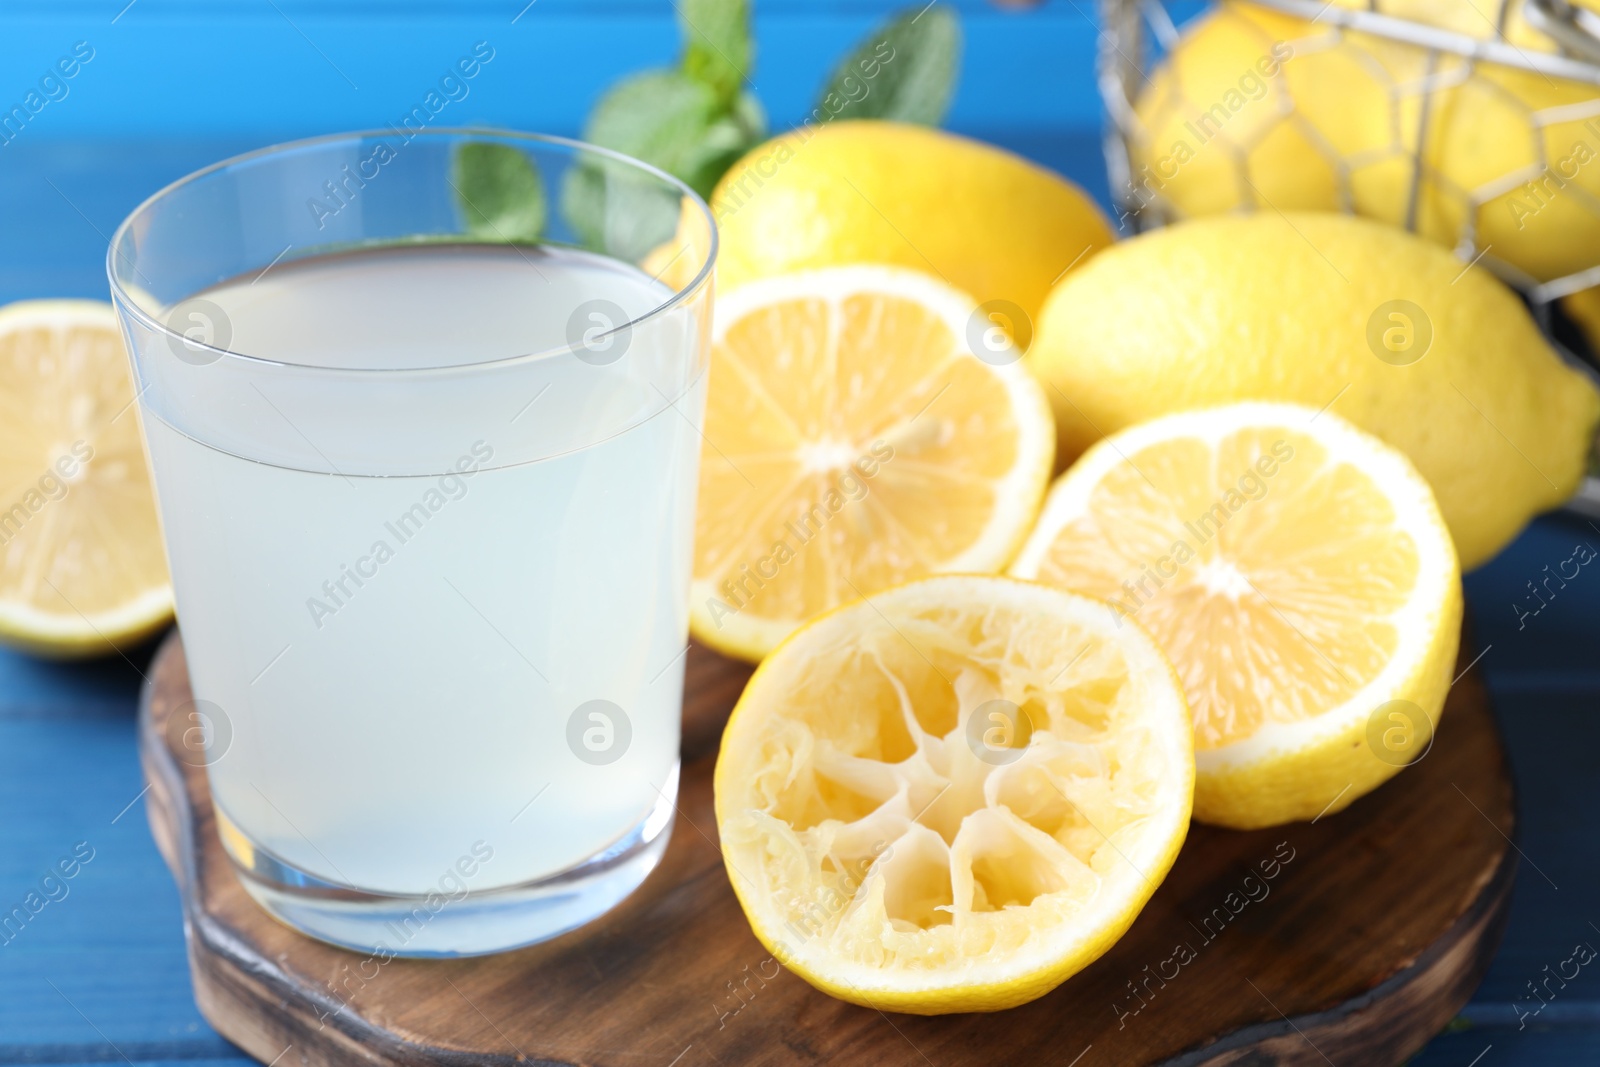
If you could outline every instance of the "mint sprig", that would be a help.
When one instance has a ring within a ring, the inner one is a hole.
[[[686,41],[681,64],[683,73],[691,79],[712,89],[724,109],[731,110],[753,65],[755,47],[749,30],[750,12],[747,0],[678,0],[676,7],[680,28]]]
[[[595,104],[582,132],[583,139],[654,165],[708,198],[722,176],[737,160],[767,137],[766,112],[747,86],[755,55],[749,0],[675,0],[684,47],[676,67],[639,72],[610,87]],[[861,40],[833,70],[808,123],[840,119],[882,119],[936,125],[948,111],[958,76],[962,41],[959,20],[950,9],[932,6],[901,12]],[[561,213],[583,246],[634,261],[673,234],[680,208],[671,191],[624,166],[587,158],[567,172],[562,184]],[[454,163],[459,202],[470,231],[487,239],[532,240],[545,230],[545,200],[536,168],[515,148],[487,143],[462,146]]]
[[[546,212],[545,196],[539,171],[528,156],[512,144],[484,141],[459,145],[453,160],[453,185],[470,234],[486,241],[512,243],[537,241],[543,232]]]
[[[677,177],[703,197],[709,196],[717,181],[735,161],[766,137],[767,123],[759,101],[743,88],[754,53],[747,0],[678,0],[677,9],[685,46],[678,68],[637,73],[609,89],[594,106],[583,132],[583,139],[649,163]],[[563,190],[562,213],[585,246],[627,259],[637,259],[673,234],[680,209],[674,196],[619,167],[588,161],[570,171]]]
[[[931,6],[920,10],[903,12],[863,39],[836,67],[825,84],[814,112],[834,118],[891,120],[935,126],[941,122],[948,111],[959,76],[962,37],[958,18],[950,9]]]
[[[759,104],[749,93],[739,93],[731,103],[724,103],[710,85],[678,70],[653,70],[629,77],[608,91],[593,110],[582,135],[585,140],[626,154],[663,169],[706,197],[731,163],[765,137],[766,121]]]

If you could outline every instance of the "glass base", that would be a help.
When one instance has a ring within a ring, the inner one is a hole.
[[[334,945],[387,958],[443,958],[480,955],[520,948],[559,936],[597,918],[621,902],[646,879],[665,853],[674,818],[679,771],[675,767],[665,790],[646,816],[613,844],[578,865],[534,881],[449,896],[439,893],[404,895],[374,893],[323,879],[290,865],[251,842],[217,809],[218,833],[246,890],[270,915],[298,931]]]

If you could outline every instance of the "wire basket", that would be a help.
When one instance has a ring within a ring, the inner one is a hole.
[[[1123,225],[1137,233],[1191,216],[1246,210],[1341,210],[1387,221],[1451,247],[1464,263],[1479,263],[1522,292],[1542,325],[1568,358],[1584,351],[1593,371],[1600,349],[1600,14],[1561,0],[1228,0],[1209,5],[1192,0],[1102,0],[1097,79],[1107,116],[1105,148],[1111,191]],[[1572,506],[1600,516],[1600,480],[1590,477]]]
[[[1262,33],[1298,26],[1302,35],[1280,40],[1293,57],[1278,64],[1286,77],[1296,62],[1321,66],[1322,115],[1316,114],[1279,83],[1245,124],[1219,99],[1191,99],[1180,75],[1156,67],[1179,42],[1181,20],[1163,0],[1103,0],[1098,83],[1110,119],[1106,152],[1113,194],[1128,224],[1138,231],[1196,213],[1192,201],[1217,199],[1184,195],[1182,167],[1161,168],[1160,114],[1223,115],[1237,125],[1230,131],[1214,121],[1195,132],[1216,128],[1216,147],[1231,154],[1239,169],[1239,208],[1340,209],[1376,215],[1451,244],[1465,261],[1480,260],[1539,305],[1600,284],[1600,16],[1560,0],[1498,0],[1493,17],[1464,0],[1452,0],[1458,20],[1482,19],[1480,36],[1424,24],[1385,12],[1422,6],[1417,0],[1368,0],[1365,10],[1319,0],[1256,0],[1252,6],[1295,18],[1268,22]],[[1496,237],[1494,230],[1554,229],[1556,219],[1539,225],[1545,207],[1558,203],[1564,220],[1580,213],[1593,228],[1592,242],[1565,231],[1562,255],[1531,255]],[[1303,145],[1306,166],[1333,179],[1290,192],[1284,203],[1268,193],[1271,162],[1258,157],[1272,140]],[[1482,163],[1452,167],[1475,134],[1473,112],[1487,101],[1495,107],[1503,168],[1484,176]],[[1329,129],[1381,94],[1386,107],[1363,134]],[[1539,92],[1520,92],[1504,72],[1521,72]],[[1361,176],[1381,172],[1404,180],[1361,183]],[[1441,111],[1454,111],[1452,128],[1440,129]],[[1358,100],[1334,100],[1328,94],[1349,91]],[[1150,93],[1172,94],[1169,101],[1148,101]],[[1519,123],[1528,135],[1525,144],[1513,136]]]

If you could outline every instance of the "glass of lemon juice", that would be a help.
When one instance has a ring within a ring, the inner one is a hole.
[[[489,953],[553,936],[602,914],[641,883],[665,850],[674,812],[693,518],[705,384],[715,230],[704,202],[674,178],[610,152],[553,138],[480,131],[386,132],[325,137],[246,154],[190,176],[146,200],[115,233],[108,258],[112,294],[128,341],[184,641],[201,746],[186,757],[206,766],[220,835],[248,891],[271,913],[307,934],[392,956]]]

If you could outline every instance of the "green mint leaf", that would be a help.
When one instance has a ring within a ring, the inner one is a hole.
[[[931,6],[917,11],[905,11],[867,36],[830,74],[812,118],[821,122],[837,119],[882,119],[937,126],[946,115],[958,80],[962,39],[959,19],[948,7]]]
[[[674,234],[680,210],[679,199],[659,183],[643,179],[638,171],[614,161],[586,161],[568,170],[563,182],[561,211],[583,247],[635,264]]]
[[[731,110],[721,104],[712,88],[680,71],[656,70],[632,76],[610,89],[593,109],[583,135],[586,141],[613,149],[665,170],[705,197],[732,163],[765,137],[766,121],[758,103],[746,93],[737,98]],[[674,233],[680,208],[677,197],[655,181],[645,179],[628,168],[599,161],[587,161],[569,171],[563,190],[562,213],[587,247],[623,258],[636,259]]]
[[[682,62],[682,71],[692,79],[709,87],[724,106],[731,109],[738,99],[741,86],[752,66],[754,46],[750,32],[750,13],[748,0],[676,0],[676,10],[686,44]]]
[[[721,173],[710,174],[718,157],[750,147],[764,137],[765,121],[758,105],[745,96],[731,108],[725,107],[708,86],[677,71],[649,71],[626,79],[607,92],[594,109],[583,134],[586,140],[624,153],[670,172],[706,196]]]
[[[486,141],[465,143],[458,147],[453,160],[453,182],[459,207],[466,221],[468,232],[485,240],[501,242],[534,242],[542,236],[546,214],[545,194],[539,172],[527,155],[513,145]]]

